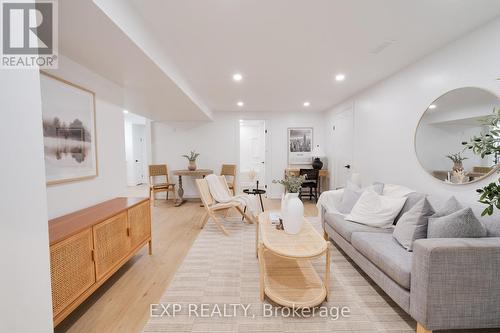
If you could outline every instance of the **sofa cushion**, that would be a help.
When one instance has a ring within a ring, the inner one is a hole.
[[[395,241],[390,233],[354,232],[351,238],[351,244],[362,254],[382,271],[402,287],[408,290],[410,289],[410,279],[412,264],[412,252],[408,252]]]
[[[364,190],[355,184],[349,181],[348,181],[343,193],[342,199],[340,203],[338,208],[339,212],[346,214],[350,213],[352,209],[356,203],[359,199]]]
[[[421,200],[427,197],[426,196],[426,195],[422,193],[418,192],[412,192],[406,195],[407,199],[403,207],[399,213],[396,217],[394,221],[395,225],[403,215],[404,214],[409,211]]]
[[[380,182],[375,182],[370,186],[366,188],[361,188],[357,185],[351,181],[347,181],[347,184],[344,190],[342,200],[339,205],[338,211],[344,214],[349,214],[363,193],[363,192],[367,190],[371,190],[378,194],[382,195],[384,188],[384,184]]]
[[[366,190],[361,196],[353,208],[351,212],[345,219],[351,221],[356,222],[375,227],[386,228],[392,228],[393,223],[395,218],[402,208],[406,200],[406,197],[392,197],[380,195],[370,190]]]
[[[429,218],[428,233],[428,238],[470,238],[487,237],[487,230],[479,220],[475,217],[471,208],[464,208],[449,215],[438,217],[433,216]]]
[[[454,196],[452,196],[446,201],[442,207],[438,209],[434,215],[432,217],[434,218],[446,216],[456,212],[464,208],[457,200]]]
[[[393,229],[387,229],[372,227],[365,225],[345,220],[344,215],[340,214],[333,213],[325,214],[325,223],[326,223],[346,240],[351,243],[351,236],[353,232],[364,232],[383,233],[392,234]]]
[[[412,251],[413,243],[416,239],[427,238],[428,217],[435,213],[428,200],[424,197],[402,216],[394,228],[393,237],[400,244],[408,251]]]

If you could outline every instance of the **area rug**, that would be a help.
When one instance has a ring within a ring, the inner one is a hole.
[[[334,246],[331,258],[330,298],[320,306],[314,314],[294,313],[274,305],[267,300],[263,304],[259,298],[259,267],[255,252],[255,225],[242,223],[240,219],[229,218],[224,222],[230,236],[225,236],[210,220],[200,233],[178,271],[158,304],[152,304],[150,310],[151,316],[142,332],[338,332],[414,332],[416,323],[366,276],[356,268],[350,259]],[[314,265],[319,275],[323,277],[325,266],[324,257],[314,261]],[[309,219],[318,230],[320,226],[318,217]]]

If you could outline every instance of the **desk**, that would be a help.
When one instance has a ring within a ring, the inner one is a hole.
[[[318,187],[319,193],[317,194],[321,194],[321,192],[326,188],[327,190],[328,186],[329,178],[329,173],[327,169],[323,169],[319,170],[319,189]],[[298,176],[300,172],[300,168],[289,168],[285,169],[285,178],[289,175],[296,176]]]
[[[178,193],[177,200],[175,204],[176,208],[177,207],[183,204],[185,200],[183,199],[184,191],[182,181],[182,176],[186,176],[193,177],[197,178],[202,177],[204,178],[205,176],[213,173],[213,170],[207,169],[198,169],[193,171],[187,170],[173,170],[172,173],[173,175],[178,176]]]

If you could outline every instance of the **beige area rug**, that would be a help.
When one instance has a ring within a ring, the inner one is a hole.
[[[329,301],[322,304],[322,311],[329,311],[307,317],[293,316],[283,309],[272,305],[266,300],[265,310],[259,299],[259,267],[255,252],[255,225],[244,224],[238,219],[228,219],[225,224],[231,236],[224,236],[210,220],[201,232],[162,298],[159,305],[151,305],[153,315],[144,328],[143,332],[409,332],[414,332],[416,323],[360,271],[356,269],[354,264],[336,248],[333,246],[330,286],[331,291]],[[318,272],[322,278],[325,267],[324,257],[313,262]],[[350,312],[348,317],[337,316],[341,309],[348,307]],[[319,230],[320,226],[318,218],[308,218]],[[248,308],[246,316],[242,307],[230,304],[240,304]],[[278,314],[269,316],[269,309],[273,309]],[[233,316],[234,308],[237,315]]]

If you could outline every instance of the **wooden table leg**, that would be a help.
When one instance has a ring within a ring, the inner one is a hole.
[[[256,255],[258,259],[259,253],[259,219],[257,219],[255,225],[256,223],[256,245],[255,243],[256,251]]]
[[[178,192],[177,201],[175,204],[176,208],[177,207],[183,204],[184,200],[183,197],[184,191],[182,183],[182,177],[180,174],[178,177]]]
[[[258,250],[258,254],[260,270],[259,274],[260,294],[260,299],[262,303],[264,300],[265,295],[264,282],[265,271],[264,254],[263,256],[264,251],[264,247],[263,245],[259,245]]]
[[[325,282],[324,280],[324,282],[326,290],[326,298],[327,302],[329,298],[329,293],[330,287],[329,289],[330,273],[330,261],[331,243],[329,242],[327,242],[326,259]]]

